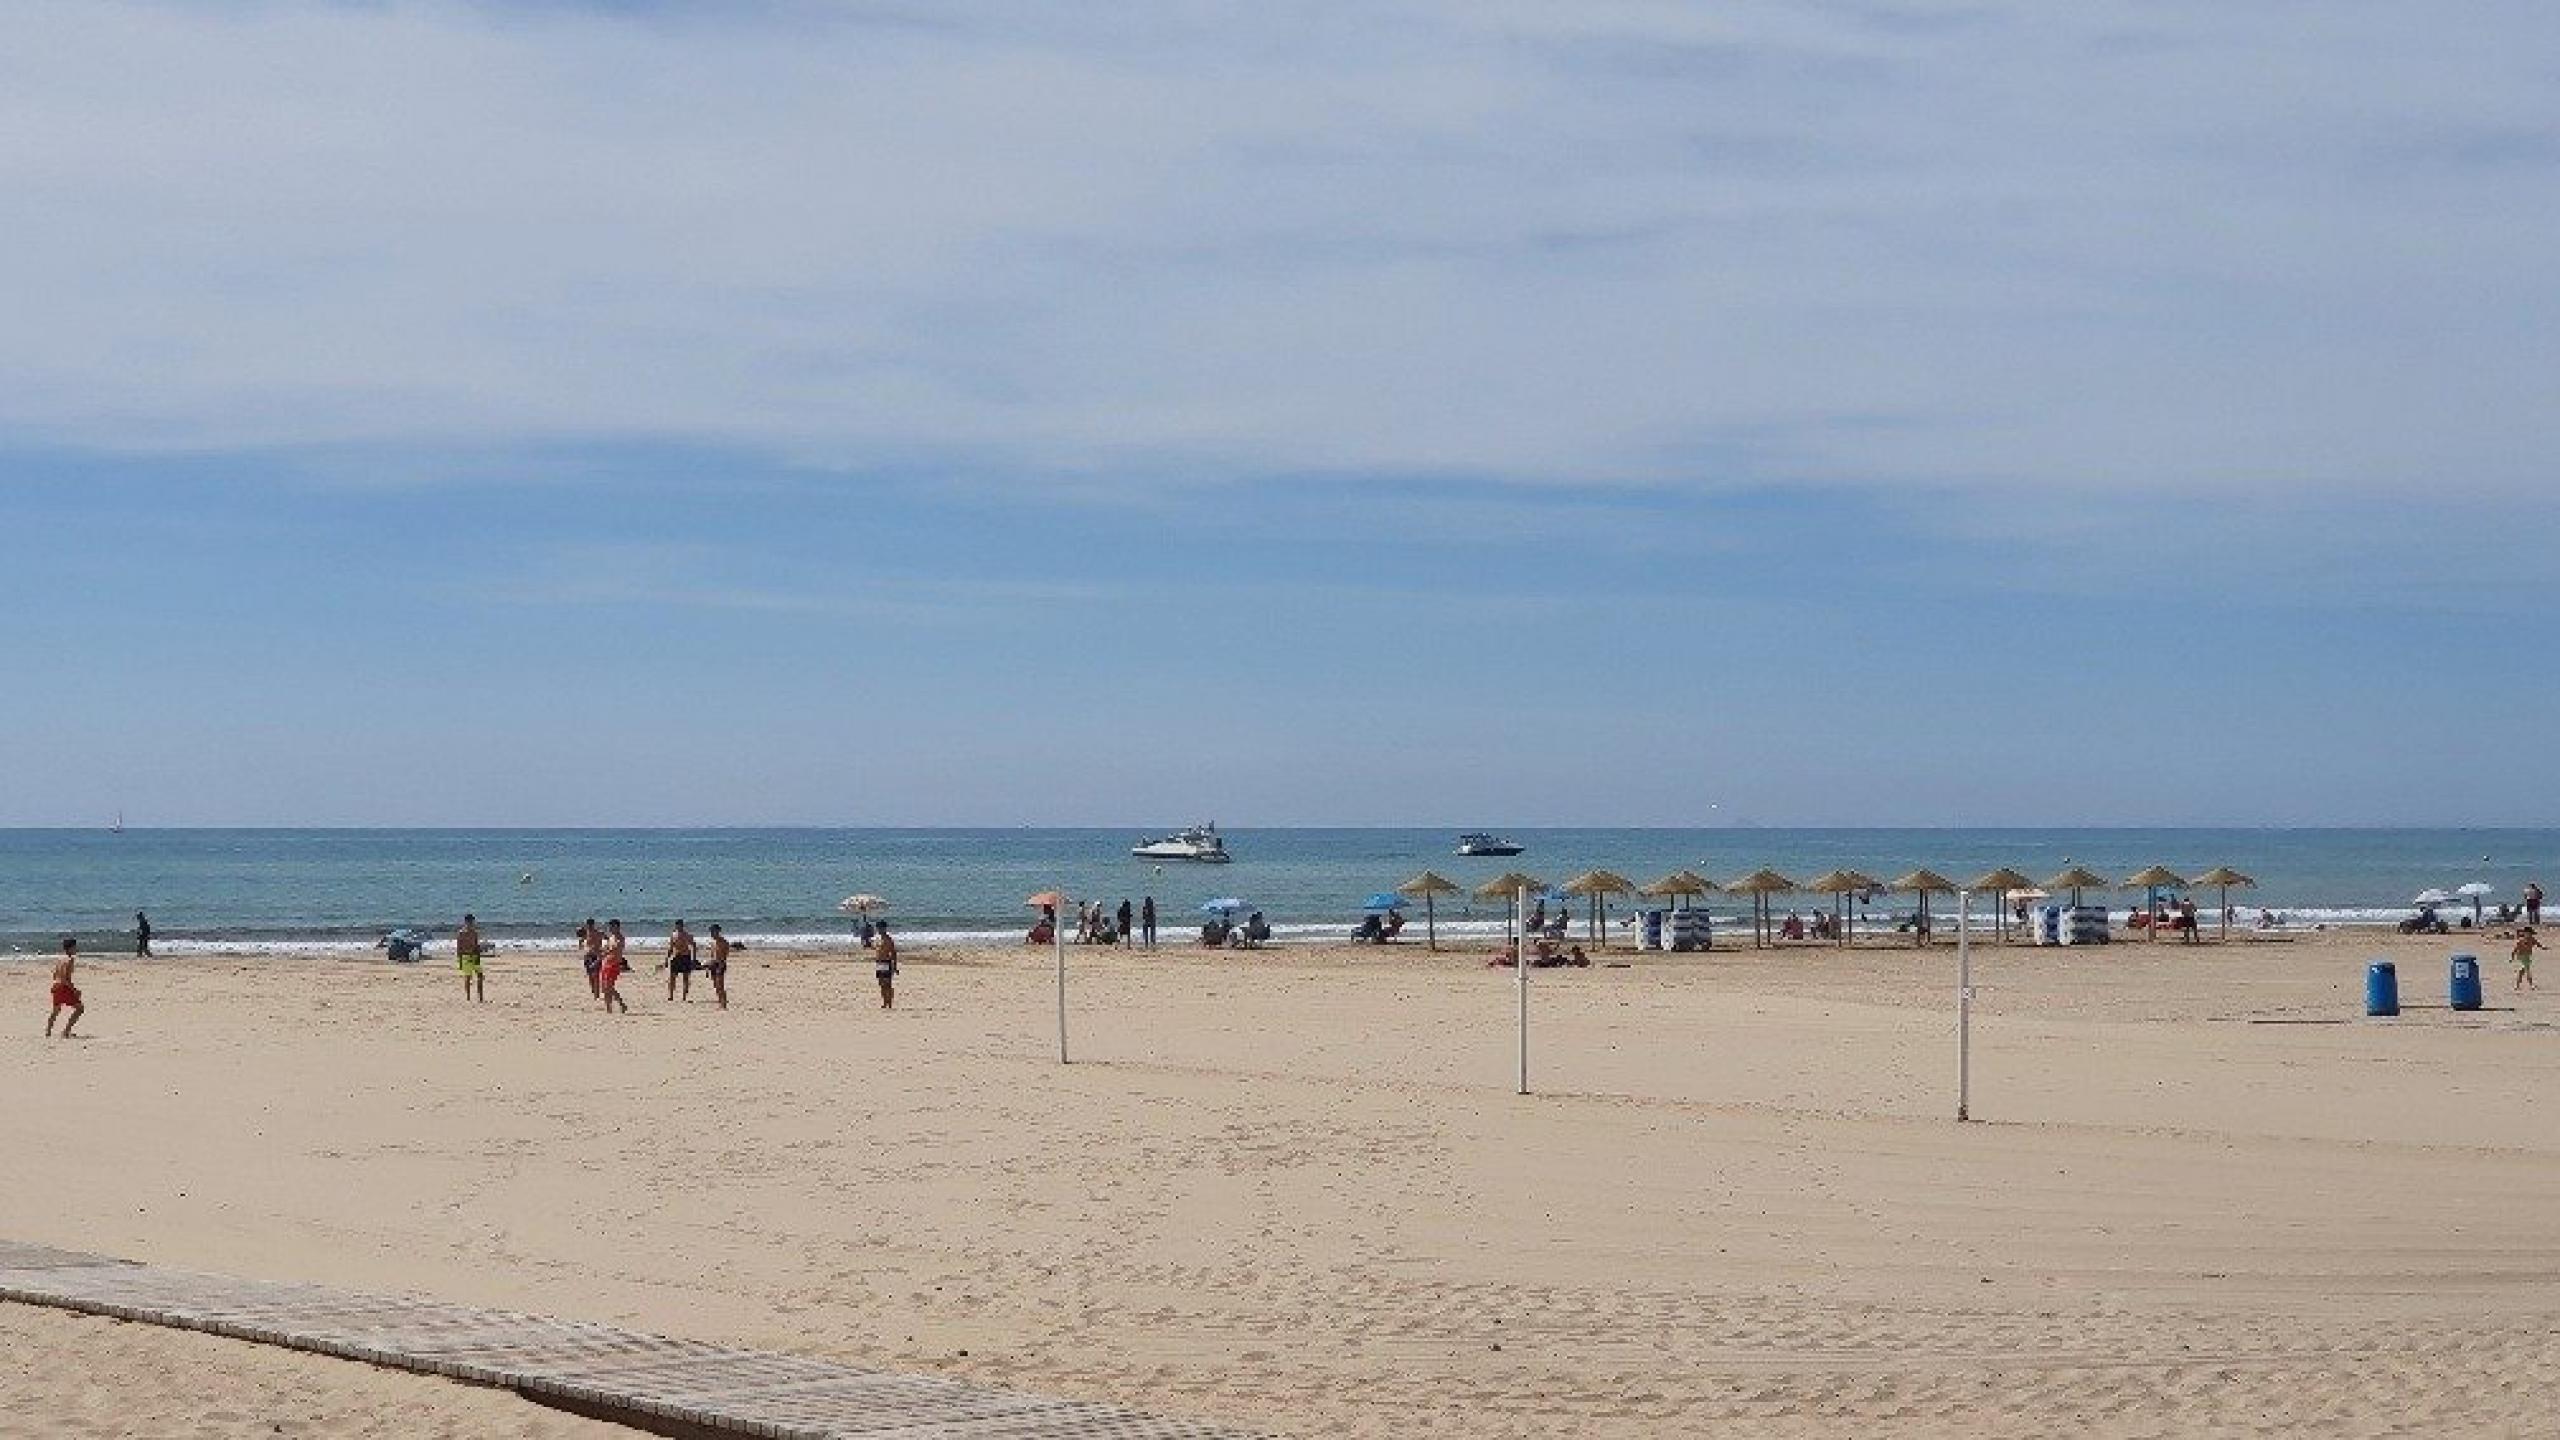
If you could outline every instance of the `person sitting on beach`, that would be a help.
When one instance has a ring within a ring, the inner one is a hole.
[[[713,988],[717,1007],[722,1010],[728,1009],[725,981],[734,944],[724,935],[721,925],[714,923],[709,928],[711,955],[706,971]]]
[[[678,997],[678,986],[681,979],[684,1000],[689,1003],[690,977],[698,967],[695,941],[682,918],[676,921],[666,943],[668,978],[668,1000],[673,1003]]]
[[[2516,972],[2513,989],[2520,991],[2535,989],[2532,974],[2533,953],[2542,946],[2533,927],[2527,925],[2518,932],[2511,953]]]
[[[1806,937],[1805,925],[1799,913],[1791,911],[1782,924],[1780,933],[1782,940],[1803,941]]]
[[[1250,913],[1243,932],[1244,940],[1248,948],[1257,947],[1271,939],[1272,931],[1263,914],[1258,910]]]
[[[1025,943],[1031,945],[1046,945],[1052,943],[1055,937],[1055,920],[1045,917],[1036,922],[1027,934]]]
[[[53,1038],[55,1022],[67,1008],[70,1016],[62,1022],[61,1038],[73,1039],[73,1028],[86,1011],[81,993],[74,982],[77,956],[77,940],[67,936],[61,940],[60,956],[52,967],[50,985],[51,1006],[45,1032],[47,1038]]]
[[[1212,917],[1203,923],[1200,929],[1199,944],[1212,948],[1225,946],[1227,940],[1229,927],[1222,918]]]
[[[894,1008],[894,979],[898,970],[898,953],[896,943],[884,922],[878,928],[876,945],[874,949],[875,975],[881,997],[881,1007],[885,1010]]]
[[[1372,913],[1365,916],[1353,936],[1354,943],[1379,943],[1385,934],[1380,915]]]
[[[1518,964],[1520,951],[1518,942],[1507,940],[1494,948],[1487,963],[1488,968],[1511,968]]]
[[[1574,967],[1589,968],[1592,962],[1578,943],[1571,946],[1565,962]]]
[[[1395,941],[1405,924],[1405,918],[1400,912],[1389,911],[1380,939],[1383,944]]]
[[[608,922],[599,975],[601,996],[606,1013],[628,1013],[628,1004],[618,993],[618,982],[626,969],[626,939],[621,921],[616,917]]]
[[[485,1004],[484,945],[473,915],[466,913],[456,936],[457,962],[465,996]]]

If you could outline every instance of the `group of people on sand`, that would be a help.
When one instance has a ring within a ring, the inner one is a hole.
[[[710,926],[706,937],[697,939],[684,919],[677,919],[667,938],[661,967],[667,973],[667,998],[672,1003],[680,997],[689,1002],[693,974],[700,972],[708,978],[717,1008],[728,1009],[727,980],[731,955],[741,947],[726,936],[718,923]],[[590,993],[608,1014],[629,1014],[629,1007],[618,986],[631,968],[622,920],[617,917],[600,924],[592,917],[577,925],[573,935]],[[486,960],[495,950],[480,930],[474,915],[466,913],[453,941],[465,997],[485,1004]]]

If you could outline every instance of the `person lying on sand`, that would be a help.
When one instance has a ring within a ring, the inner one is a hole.
[[[51,1007],[46,1027],[46,1037],[53,1038],[55,1021],[67,1007],[70,1017],[62,1023],[61,1038],[73,1038],[73,1028],[85,1012],[82,996],[74,982],[77,953],[77,939],[65,936],[61,942],[61,955],[52,968],[50,988]]]

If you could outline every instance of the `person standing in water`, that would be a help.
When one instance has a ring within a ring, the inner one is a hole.
[[[678,984],[681,979],[684,999],[689,1003],[691,974],[698,968],[696,944],[683,919],[678,918],[667,940],[668,998],[671,1003],[678,998]]]
[[[718,1009],[726,1010],[728,1005],[725,982],[732,945],[724,934],[720,925],[716,923],[709,928],[711,955],[706,971],[712,985]]]
[[[897,972],[897,946],[884,922],[878,926],[873,951],[875,959],[875,975],[881,995],[881,1009],[894,1009],[894,978]]]
[[[137,911],[135,916],[136,958],[151,958],[151,948],[152,928],[145,912]]]
[[[484,946],[474,915],[466,913],[455,938],[458,968],[466,997],[485,1004]]]
[[[625,952],[626,942],[621,921],[617,918],[608,921],[599,971],[601,997],[607,1013],[629,1013],[627,1004],[618,993],[618,981],[626,969]]]
[[[61,1038],[73,1039],[73,1028],[85,1012],[82,996],[74,982],[77,954],[77,941],[67,936],[61,940],[61,954],[52,968],[50,984],[51,1007],[45,1031],[47,1038],[53,1038],[55,1022],[66,1008],[70,1011],[69,1018],[62,1023]]]
[[[2544,893],[2538,882],[2528,882],[2522,893],[2526,923],[2530,926],[2538,927],[2541,922],[2541,915]]]

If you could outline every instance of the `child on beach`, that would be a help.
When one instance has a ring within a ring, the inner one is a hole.
[[[596,920],[591,917],[578,927],[576,934],[580,950],[581,965],[590,988],[592,998],[602,998],[602,987],[600,977],[604,936],[602,929]]]
[[[67,1007],[70,1017],[62,1023],[61,1038],[73,1038],[73,1028],[85,1012],[82,997],[73,980],[76,963],[77,941],[66,936],[61,942],[61,955],[52,968],[50,990],[51,1006],[45,1031],[47,1038],[53,1038],[55,1021]]]
[[[618,993],[618,980],[626,969],[625,956],[626,941],[621,921],[617,918],[608,921],[600,968],[600,993],[607,1013],[629,1013],[627,1004]]]
[[[897,947],[885,923],[878,927],[874,946],[875,974],[881,996],[881,1009],[894,1009],[894,978],[897,972]]]
[[[482,939],[477,929],[475,916],[467,913],[456,935],[457,961],[465,996],[485,1004],[485,983]]]
[[[2532,976],[2532,957],[2535,950],[2543,947],[2533,927],[2527,926],[2519,931],[2513,945],[2512,956],[2516,971],[2513,989],[2521,991],[2535,988]]]
[[[725,936],[720,925],[716,923],[709,928],[711,956],[706,972],[712,984],[717,1005],[722,1010],[728,1008],[725,981],[732,944]]]

